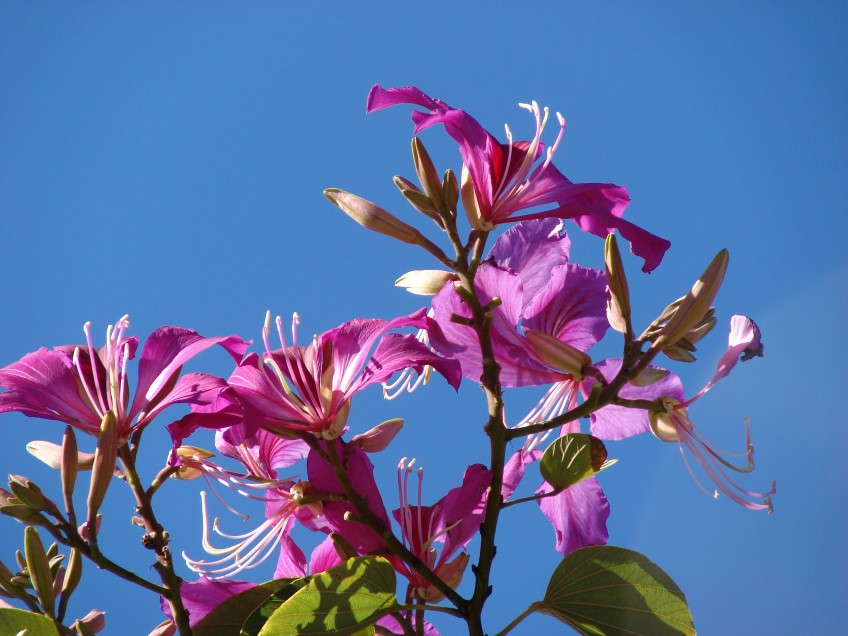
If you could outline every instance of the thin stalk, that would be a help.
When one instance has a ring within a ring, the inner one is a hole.
[[[124,446],[119,449],[119,456],[124,466],[124,471],[137,503],[136,511],[141,518],[146,532],[156,556],[156,562],[153,566],[161,578],[164,589],[163,595],[170,607],[174,622],[181,636],[191,636],[191,630],[189,619],[180,594],[182,580],[175,572],[167,534],[156,518],[152,507],[151,500],[143,486],[136,470],[134,461],[137,450],[137,439],[133,439],[135,448]]]

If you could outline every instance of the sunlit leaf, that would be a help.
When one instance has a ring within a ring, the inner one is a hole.
[[[243,624],[241,628],[240,636],[257,636],[260,632],[265,624],[279,607],[299,590],[305,587],[309,579],[307,578],[295,579],[275,592],[264,600],[260,605],[253,610]]]
[[[316,636],[320,635],[366,633],[361,631],[397,607],[395,595],[396,581],[394,570],[387,560],[379,557],[361,557],[351,559],[322,573],[313,576],[307,585],[282,604],[274,613],[259,633],[259,636],[281,636],[300,634]]]
[[[577,550],[565,557],[552,576],[544,600],[533,604],[534,609],[563,621],[582,634],[590,636],[641,636],[694,635],[695,631],[691,615],[681,590],[665,572],[643,555],[631,550],[610,546],[593,546]]]
[[[303,579],[282,579],[269,581],[240,593],[220,604],[208,614],[191,629],[194,636],[233,636],[239,633],[242,626],[255,609],[272,595],[295,584]]]
[[[15,635],[26,628],[26,636],[58,636],[58,632],[54,623],[49,619],[43,615],[15,608],[0,608],[0,634],[6,634]]]
[[[590,435],[578,433],[564,435],[555,440],[544,453],[539,464],[541,474],[546,482],[556,489],[564,489],[596,474],[611,465],[615,461],[607,461],[607,451],[602,441]]]

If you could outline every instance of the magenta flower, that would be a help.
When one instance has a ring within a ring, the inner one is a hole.
[[[309,432],[326,439],[334,439],[343,432],[354,394],[371,384],[384,382],[397,371],[411,368],[420,374],[426,366],[431,366],[440,372],[454,388],[458,388],[460,377],[458,364],[434,354],[411,334],[392,334],[391,330],[404,327],[428,328],[431,322],[422,310],[411,315],[387,321],[376,319],[356,319],[318,336],[306,347],[297,346],[297,316],[293,319],[292,332],[293,345],[289,347],[283,335],[279,316],[276,322],[282,348],[272,351],[269,344],[270,314],[267,319],[263,334],[266,349],[263,359],[254,354],[249,355],[230,377],[229,382],[244,405],[247,422],[251,428],[260,427],[283,434],[295,432]]]
[[[96,436],[100,431],[102,418],[110,411],[115,415],[119,437],[126,438],[135,430],[145,426],[167,407],[176,403],[200,403],[221,391],[226,385],[222,380],[200,373],[192,373],[180,376],[182,365],[200,352],[216,344],[220,345],[238,362],[249,344],[236,336],[205,338],[193,331],[176,327],[162,327],[153,332],[146,341],[140,358],[134,400],[130,402],[130,388],[127,376],[127,363],[134,358],[138,344],[138,338],[124,336],[129,323],[126,316],[107,329],[107,341],[105,346],[95,349],[92,343],[89,322],[84,327],[87,344],[79,346],[63,346],[50,350],[43,348],[0,370],[0,386],[8,390],[0,394],[0,413],[16,411],[28,416],[63,421],[80,430]]]
[[[608,533],[606,525],[610,512],[609,503],[597,479],[592,477],[569,487],[556,495],[539,498],[538,503],[540,510],[550,521],[555,533],[555,549],[564,556],[579,548],[596,545],[605,545],[608,541]],[[505,501],[510,498],[522,479],[527,465],[541,458],[542,452],[535,449],[547,436],[533,436],[528,439],[523,448],[516,451],[506,464],[504,471],[504,485],[501,493]],[[553,488],[545,481],[535,492],[537,496],[552,492]],[[575,424],[563,427],[559,434],[575,432],[579,426]]]
[[[211,479],[230,487],[245,497],[265,503],[265,520],[259,526],[245,533],[234,535],[225,533],[218,528],[217,519],[213,526],[214,532],[233,543],[220,549],[211,545],[205,492],[201,494],[203,522],[203,547],[206,552],[219,558],[211,561],[194,559],[182,554],[190,569],[211,579],[226,578],[260,565],[280,546],[275,578],[304,576],[308,570],[305,555],[289,534],[296,520],[312,530],[319,529],[320,504],[307,504],[304,500],[311,490],[309,483],[279,477],[279,470],[293,465],[306,456],[308,448],[302,440],[285,439],[260,429],[254,435],[244,436],[242,426],[235,426],[216,433],[216,447],[222,454],[240,461],[247,472],[243,474],[226,470],[200,453],[190,456],[182,452],[182,468],[202,474],[212,486]]]
[[[411,503],[408,480],[414,464],[403,459],[398,466],[398,485],[400,506],[391,513],[401,528],[400,538],[403,544],[451,587],[458,586],[469,558],[464,552],[453,558],[457,553],[465,548],[479,528],[482,521],[487,489],[491,481],[491,472],[478,463],[466,469],[462,484],[430,507],[421,504],[423,471],[418,469],[417,503]],[[362,555],[386,553],[386,544],[378,532],[356,520],[358,514],[353,506],[345,501],[325,501],[323,509],[328,529],[340,535]],[[335,442],[354,490],[363,497],[372,513],[388,529],[391,525],[373,475],[373,467],[364,452],[354,445]],[[343,489],[330,465],[314,452],[307,458],[309,481],[317,491],[342,494]],[[409,579],[408,597],[434,602],[443,598],[442,594],[416,572],[395,556],[386,555],[396,570]]]
[[[472,117],[465,112],[428,96],[415,87],[385,89],[375,84],[367,97],[366,113],[399,104],[410,104],[422,107],[426,112],[413,111],[412,117],[416,133],[435,124],[443,124],[447,133],[458,143],[463,162],[463,202],[472,225],[477,229],[490,230],[497,224],[525,219],[552,217],[574,220],[582,230],[603,237],[617,229],[631,244],[632,252],[645,260],[643,271],[651,271],[659,264],[670,243],[621,218],[629,199],[625,188],[609,184],[574,184],[553,166],[552,159],[564,132],[565,120],[557,113],[560,129],[554,144],[545,151],[540,139],[548,118],[548,109],[540,110],[536,102],[520,105],[535,117],[536,131],[533,140],[514,142],[507,127],[507,144],[501,144]],[[553,205],[551,209],[522,216],[514,216],[520,211]]]
[[[728,472],[747,473],[754,470],[753,452],[748,421],[745,421],[746,451],[738,454],[726,453],[710,442],[689,418],[687,407],[702,396],[720,379],[726,376],[739,360],[745,361],[762,354],[763,350],[759,328],[749,317],[736,315],[731,318],[728,346],[718,363],[715,374],[703,388],[691,398],[686,400],[681,380],[673,373],[645,387],[626,385],[619,395],[628,398],[658,401],[664,406],[664,412],[656,413],[614,405],[605,406],[590,416],[592,433],[601,439],[620,439],[649,430],[662,441],[677,443],[689,471],[699,488],[715,497],[721,492],[743,507],[754,510],[772,510],[771,497],[776,491],[774,482],[769,490],[762,492],[751,491],[740,486]],[[712,494],[702,485],[689,465],[686,450],[717,488]],[[597,366],[609,381],[619,372],[621,361],[609,360]],[[735,457],[745,457],[745,464],[733,463]],[[590,388],[588,380],[581,389],[588,392]]]
[[[554,218],[519,223],[497,240],[488,259],[480,268],[474,281],[480,302],[487,303],[497,295],[502,303],[493,310],[491,336],[497,362],[501,367],[501,383],[508,387],[567,382],[569,387],[582,378],[580,371],[591,360],[585,353],[607,330],[605,277],[602,272],[568,263],[570,242],[561,231],[562,223]],[[451,286],[446,286],[433,300],[434,318],[440,328],[430,332],[431,342],[440,353],[458,360],[466,377],[479,381],[482,370],[482,358],[477,334],[472,327],[451,320],[451,315],[470,316],[470,310]]]

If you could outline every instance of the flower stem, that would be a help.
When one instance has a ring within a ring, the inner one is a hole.
[[[174,622],[181,636],[191,636],[191,630],[188,614],[184,606],[180,592],[182,580],[175,572],[167,533],[157,519],[153,510],[150,496],[143,486],[135,467],[135,452],[125,445],[119,449],[119,456],[124,466],[124,471],[137,503],[136,511],[143,521],[147,539],[156,556],[156,562],[154,566],[162,581],[164,590],[162,595],[169,604]]]

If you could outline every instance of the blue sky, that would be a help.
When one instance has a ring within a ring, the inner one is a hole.
[[[644,552],[681,584],[702,634],[837,633],[846,623],[846,464],[840,455],[848,440],[841,413],[848,354],[844,337],[848,278],[844,186],[848,165],[848,8],[841,2],[658,3],[550,3],[528,9],[503,3],[179,3],[5,3],[0,6],[0,334],[0,366],[40,347],[80,342],[85,320],[102,339],[106,326],[128,312],[140,338],[164,323],[257,339],[266,308],[286,316],[299,311],[304,333],[318,333],[357,316],[390,317],[415,310],[421,302],[391,286],[404,271],[434,266],[426,255],[360,229],[331,206],[320,193],[328,186],[351,190],[417,223],[390,181],[393,174],[411,175],[409,110],[400,108],[364,116],[364,101],[370,85],[415,86],[471,113],[497,136],[507,121],[518,138],[530,133],[530,119],[515,104],[533,99],[563,113],[569,124],[555,162],[573,181],[608,181],[627,186],[632,199],[627,218],[673,241],[663,265],[648,277],[628,258],[638,321],[646,324],[666,303],[683,293],[718,249],[729,248],[732,262],[717,304],[720,327],[700,346],[699,365],[679,370],[690,393],[707,380],[724,345],[726,320],[736,312],[752,316],[762,327],[767,356],[739,367],[689,413],[709,436],[731,449],[740,448],[743,417],[750,417],[759,466],[745,483],[755,489],[777,480],[774,515],[757,514],[704,496],[692,482],[675,447],[646,436],[609,446],[619,463],[601,478],[611,504],[610,543]],[[388,417],[406,416],[406,429],[379,461],[378,476],[390,485],[399,456],[416,456],[426,469],[425,496],[433,501],[457,483],[465,465],[485,459],[482,398],[469,382],[457,397],[438,380],[424,393],[386,404],[375,392],[356,401],[351,423],[364,429]],[[504,511],[488,628],[493,633],[540,596],[557,561],[551,528],[537,510],[522,507]],[[108,611],[108,633],[145,633],[160,620],[156,600],[87,568],[88,588],[72,608],[81,616],[93,605]],[[22,449],[30,439],[60,439],[62,426],[5,414],[0,422],[3,471],[26,474],[55,494],[55,477]],[[162,495],[163,515],[178,548],[199,557],[199,484],[174,484]],[[110,492],[103,535],[140,572],[149,567],[129,519],[130,497],[117,487]],[[457,150],[435,129],[422,136],[440,168],[460,168]],[[601,265],[602,240],[573,233],[575,259],[587,266]],[[11,564],[23,527],[0,518],[0,559]],[[149,471],[163,462],[168,443],[161,431],[147,434]],[[508,413],[516,417],[539,396],[536,389],[508,393]],[[557,633],[559,623],[541,616],[525,622],[517,633]],[[196,367],[227,375],[227,356],[210,351]],[[220,509],[223,526],[235,532],[240,522]]]

